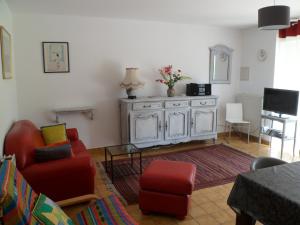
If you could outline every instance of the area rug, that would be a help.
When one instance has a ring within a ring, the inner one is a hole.
[[[144,169],[152,161],[157,159],[189,162],[195,164],[197,168],[194,190],[220,185],[232,182],[238,174],[249,171],[250,164],[254,158],[247,154],[225,145],[219,144],[195,149],[149,156],[144,156],[142,161]],[[139,159],[134,159],[134,169],[131,168],[129,159],[122,159],[114,161],[114,182],[112,185],[109,176],[104,171],[104,162],[96,161],[96,164],[100,172],[102,177],[106,177],[106,185],[111,188],[111,190],[129,204],[134,204],[138,202],[139,182]]]

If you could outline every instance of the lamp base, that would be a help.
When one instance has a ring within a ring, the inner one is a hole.
[[[128,99],[136,99],[136,97],[133,89],[129,88],[131,89],[126,89],[126,92],[128,96]]]

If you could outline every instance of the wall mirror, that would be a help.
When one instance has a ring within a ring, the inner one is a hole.
[[[233,49],[230,48],[224,45],[216,45],[214,46],[209,48],[210,52],[210,67],[209,71],[210,75],[210,83],[215,84],[229,84],[231,81],[231,67],[232,55]]]

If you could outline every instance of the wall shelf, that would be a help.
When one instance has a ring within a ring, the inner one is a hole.
[[[95,107],[91,106],[83,106],[79,107],[69,107],[57,108],[52,111],[55,113],[56,118],[56,122],[59,123],[59,116],[61,116],[63,114],[70,114],[77,113],[88,114],[88,115],[91,121],[92,120],[94,119],[94,115]]]

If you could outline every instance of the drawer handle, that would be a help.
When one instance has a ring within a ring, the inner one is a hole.
[[[174,106],[180,106],[182,104],[179,103],[175,104],[174,102],[173,105]]]
[[[151,108],[151,105],[143,105],[143,108]]]
[[[206,105],[207,104],[206,100],[205,102],[200,102],[200,105]]]

